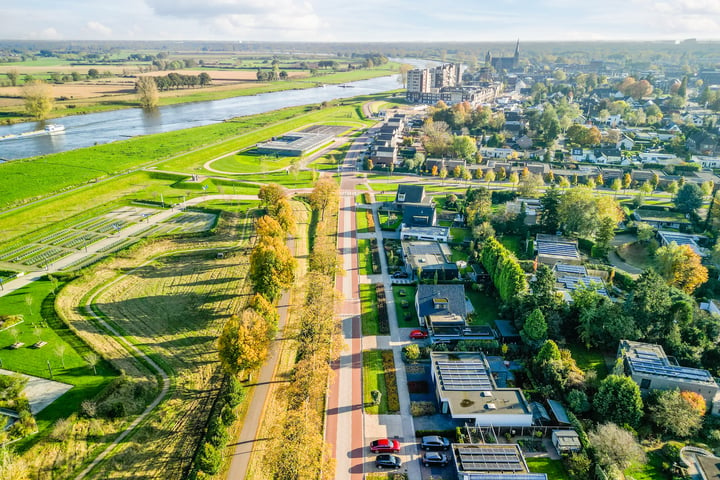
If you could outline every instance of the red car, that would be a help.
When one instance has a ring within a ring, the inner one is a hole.
[[[390,439],[380,439],[371,442],[370,447],[371,452],[376,453],[395,453],[400,451],[400,445],[398,440]]]
[[[428,338],[428,332],[423,330],[413,330],[409,335],[411,339],[424,339]]]

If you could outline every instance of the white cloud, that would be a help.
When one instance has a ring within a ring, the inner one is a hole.
[[[95,21],[91,21],[86,24],[86,27],[92,32],[104,36],[110,36],[113,30],[99,22]]]
[[[61,39],[62,35],[53,27],[49,27],[38,31],[34,31],[29,34],[29,37],[33,39],[46,40],[54,40]]]

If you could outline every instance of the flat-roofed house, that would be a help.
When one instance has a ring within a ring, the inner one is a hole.
[[[480,352],[431,352],[431,374],[435,387],[435,391],[442,413],[450,415],[454,419],[469,421],[476,426],[513,427],[532,426],[533,415],[521,390],[517,388],[497,388],[492,372],[485,356]]]
[[[519,445],[515,444],[472,444],[458,443],[452,445],[452,452],[458,480],[548,480],[547,474],[543,473],[532,473],[531,474]]]
[[[712,404],[713,412],[719,407],[716,398],[720,389],[713,377],[707,370],[680,366],[669,360],[661,345],[624,340],[619,342],[618,357],[622,359],[627,373],[639,386],[641,393],[645,394],[653,390],[667,390],[678,389],[682,391],[690,391],[700,394],[705,400],[709,408]]]

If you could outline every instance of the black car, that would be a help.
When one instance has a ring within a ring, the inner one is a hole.
[[[409,276],[409,274],[405,272],[397,272],[392,275],[394,279],[395,278],[408,278]]]
[[[402,462],[399,456],[387,454],[383,454],[377,456],[375,460],[375,464],[378,469],[388,468],[389,469],[398,469],[402,466]]]
[[[448,464],[448,458],[446,454],[437,452],[425,452],[422,458],[422,462],[425,467],[435,466],[439,466],[443,467]]]
[[[431,451],[444,450],[448,450],[450,447],[450,442],[447,438],[438,436],[424,436],[422,438],[420,448],[426,450]]]

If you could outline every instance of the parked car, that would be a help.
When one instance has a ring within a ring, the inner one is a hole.
[[[400,445],[398,440],[391,439],[387,439],[372,440],[370,447],[371,452],[376,453],[395,453],[400,451]]]
[[[424,339],[428,338],[428,334],[429,335],[427,331],[417,329],[410,332],[409,337],[412,339]]]
[[[444,450],[448,450],[450,447],[450,442],[447,438],[434,435],[432,436],[426,436],[422,437],[420,448],[426,450],[431,451]]]
[[[388,469],[398,469],[402,466],[402,462],[399,456],[387,454],[377,455],[375,462],[376,467],[379,469],[387,468]]]
[[[409,277],[409,274],[405,272],[396,272],[391,276],[394,278],[402,278],[404,279]]]
[[[438,452],[424,452],[422,459],[423,465],[426,467],[434,466],[438,466],[445,467],[448,463],[448,458],[446,454]]]

